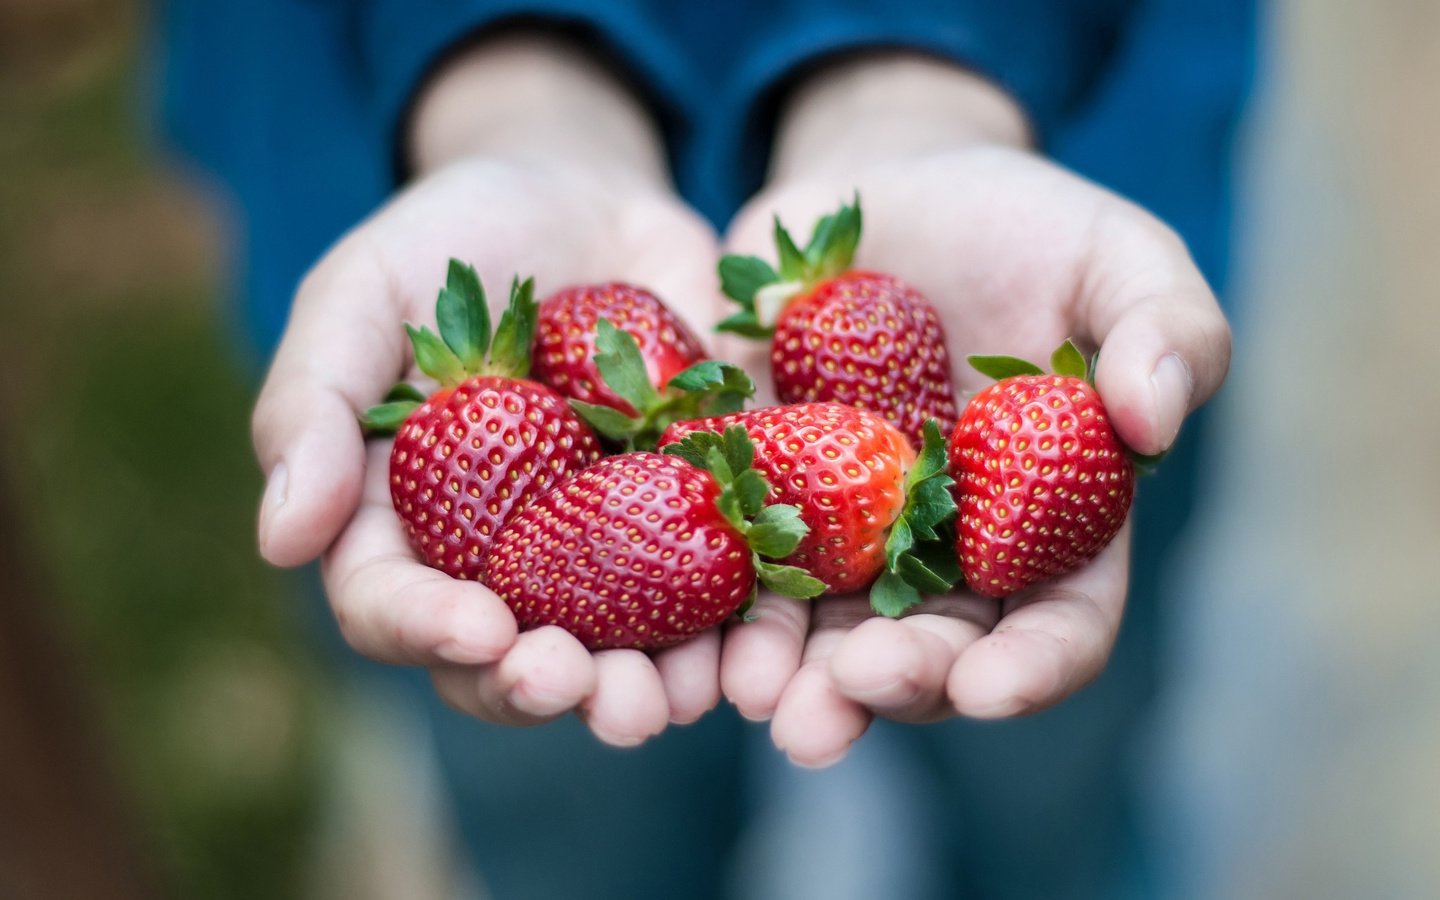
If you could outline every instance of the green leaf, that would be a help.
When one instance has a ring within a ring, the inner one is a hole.
[[[728,484],[716,498],[716,508],[728,522],[743,534],[747,532],[749,527],[742,510],[739,499],[734,490]]]
[[[429,398],[418,388],[407,382],[399,382],[390,389],[385,398],[386,402],[406,400],[422,403]]]
[[[736,476],[731,486],[739,499],[742,515],[748,519],[761,512],[771,487],[763,474],[752,468],[745,468]]]
[[[704,360],[693,365],[672,377],[667,384],[667,388],[675,388],[692,393],[714,391],[718,388],[725,393],[739,393],[743,399],[754,395],[755,387],[753,381],[744,370],[732,364],[713,360]]]
[[[721,435],[712,431],[697,431],[689,434],[679,441],[665,446],[661,451],[665,454],[680,457],[698,468],[708,469],[708,454],[713,449],[718,449],[721,444]]]
[[[745,428],[740,425],[730,425],[722,435],[722,446],[725,458],[730,467],[731,471],[738,474],[752,468],[755,457],[755,447]]]
[[[538,304],[534,299],[534,283],[531,277],[522,282],[517,278],[512,281],[509,304],[498,323],[490,351],[488,369],[493,374],[523,379],[529,374],[531,362],[531,349],[538,318]]]
[[[718,263],[718,271],[721,281],[721,290],[725,295],[747,307],[752,306],[755,293],[761,287],[779,280],[779,276],[771,266],[762,259],[752,256],[727,255]]]
[[[406,419],[420,404],[412,400],[396,400],[371,407],[358,418],[364,434],[371,435],[394,434]]]
[[[914,574],[912,567],[918,565],[925,569],[929,578],[938,579],[938,584],[922,588],[915,580],[911,584],[931,594],[940,594],[948,591],[963,578],[956,553],[954,535],[948,531],[939,540],[919,542],[901,558],[898,573],[903,577]]]
[[[1051,358],[1051,368],[1054,373],[1059,375],[1084,379],[1087,372],[1086,361],[1072,340],[1067,339],[1061,346],[1054,351]]]
[[[774,329],[761,326],[756,318],[753,309],[747,309],[729,316],[715,326],[718,332],[727,332],[754,339],[762,339],[772,337]]]
[[[726,491],[730,491],[730,487],[735,477],[734,472],[727,461],[721,445],[711,446],[706,455],[703,466]],[[743,519],[743,511],[740,511],[739,517]],[[736,498],[737,504],[736,508],[739,512],[738,498]]]
[[[998,380],[1021,375],[1041,375],[1045,372],[1033,363],[1008,356],[987,356],[973,355],[966,358],[972,367],[988,377]]]
[[[852,204],[843,204],[837,212],[823,217],[817,225],[804,252],[807,262],[810,267],[812,280],[818,280],[838,275],[850,268],[861,233],[861,211],[857,192]]]
[[[871,608],[879,615],[896,618],[922,601],[920,593],[897,574],[888,571],[881,574],[872,587],[870,595]]]
[[[914,545],[914,534],[903,513],[892,526],[884,547],[886,558],[886,567],[888,571],[895,571],[900,557]]]
[[[660,399],[646,369],[644,360],[635,338],[603,317],[597,322],[595,363],[604,382],[620,397],[627,401],[642,415],[658,406]]]
[[[477,274],[474,268],[452,258],[449,263],[446,287],[439,292],[436,308],[440,336],[460,360],[467,372],[474,375],[482,370],[491,339],[491,324],[486,298]]]
[[[777,559],[782,559],[794,552],[800,541],[809,532],[809,528],[801,518],[799,507],[787,504],[772,504],[761,510],[754,518],[747,537],[752,550],[761,556]]]
[[[1096,350],[1091,356],[1088,362],[1088,366],[1085,376],[1085,380],[1093,386],[1095,383],[1095,377],[1100,358],[1100,351]]]
[[[807,273],[807,266],[805,257],[781,222],[777,215],[774,219],[774,238],[777,249],[779,266],[777,280],[801,280]]]
[[[1130,456],[1132,464],[1135,469],[1136,474],[1143,477],[1153,475],[1170,451],[1168,449],[1155,454],[1141,454],[1131,451]]]
[[[418,328],[407,324],[406,329],[414,349],[417,366],[426,374],[446,387],[453,387],[466,379],[466,372],[460,360],[455,354],[435,333],[424,327]]]
[[[950,489],[954,482],[948,473],[948,459],[946,442],[935,419],[925,422],[921,452],[907,475],[906,486],[906,502],[900,518],[892,529],[892,539],[903,523],[909,534],[903,540],[935,540],[938,536],[934,527],[954,516],[957,509]],[[900,553],[907,551],[911,545],[887,540],[887,561],[892,572]]]
[[[594,404],[572,399],[569,403],[579,416],[583,419],[599,434],[614,441],[630,442],[643,426],[642,422],[608,406]]]
[[[825,589],[825,584],[800,568],[763,562],[757,559],[755,563],[756,572],[762,584],[775,593],[795,599],[809,599],[820,595]]]
[[[907,553],[901,557],[895,571],[907,584],[924,594],[942,594],[948,592],[954,583],[928,567],[923,559],[912,553]]]

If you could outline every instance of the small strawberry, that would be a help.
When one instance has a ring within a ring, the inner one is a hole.
[[[957,410],[945,338],[938,315],[927,299],[911,286],[891,275],[850,268],[861,230],[859,198],[819,221],[803,253],[777,218],[774,233],[779,257],[779,273],[757,257],[727,256],[718,264],[723,291],[744,308],[721,323],[719,329],[759,338],[771,337],[772,376],[779,399],[785,403],[832,401],[872,410],[886,417],[917,445],[923,441],[923,423],[934,418],[947,433],[956,420]]]
[[[600,458],[599,440],[557,392],[526,378],[536,311],[531,280],[512,284],[510,303],[493,334],[485,296],[474,269],[451,259],[446,287],[439,292],[436,309],[439,333],[406,325],[419,369],[441,385],[428,399],[410,384],[397,385],[385,403],[368,411],[361,422],[370,433],[396,433],[390,460],[391,498],[415,550],[428,564],[459,579],[480,579],[489,545],[509,516],[552,484]]]
[[[523,630],[558,624],[591,649],[618,648],[657,649],[683,641],[743,610],[754,596],[757,579],[772,589],[796,598],[815,597],[824,586],[800,570],[761,559],[788,555],[806,531],[794,507],[764,504],[770,487],[753,465],[754,447],[738,427],[709,443],[703,455],[704,468],[675,457],[639,451],[606,458],[538,496],[503,528],[488,552],[486,584],[508,603]]]
[[[875,583],[871,603],[880,614],[897,615],[920,601],[919,590],[941,594],[955,581],[949,543],[935,530],[955,514],[945,467],[945,441],[936,423],[928,423],[919,458],[906,437],[877,413],[834,403],[811,403],[754,410],[672,425],[660,439],[664,453],[685,453],[682,441],[694,441],[702,435],[741,425],[758,448],[757,466],[771,483],[771,501],[795,506],[809,530],[784,562],[805,570],[825,584],[828,593],[853,592]]]
[[[680,319],[652,292],[630,284],[614,282],[605,284],[574,286],[558,292],[541,301],[534,344],[532,376],[569,398],[592,404],[606,406],[633,417],[638,411],[606,385],[595,363],[597,324],[604,319],[635,338],[649,383],[659,391],[684,369],[708,357],[698,339]]]
[[[1075,570],[1099,553],[1114,537],[1125,521],[1134,493],[1134,468],[1130,455],[1113,430],[1100,397],[1088,379],[1085,360],[1069,340],[1052,357],[1053,375],[1032,364],[1006,357],[970,357],[975,369],[1000,381],[971,398],[951,438],[949,457],[958,509],[956,552],[969,589],[989,597],[1003,597],[1029,584]]]
[[[664,388],[657,391],[648,373],[642,351],[634,337],[605,319],[599,319],[596,329],[594,367],[608,391],[636,413],[628,414],[610,406],[571,399],[571,406],[602,436],[629,449],[653,449],[665,428],[674,421],[737,411],[754,392],[754,384],[744,371],[733,365],[712,360],[701,361],[672,376]]]

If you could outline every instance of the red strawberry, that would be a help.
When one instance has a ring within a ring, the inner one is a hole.
[[[814,403],[761,409],[673,424],[660,439],[666,452],[689,435],[741,425],[758,447],[757,466],[771,483],[771,501],[796,506],[809,531],[784,562],[806,570],[823,583],[830,594],[861,590],[886,572],[872,598],[876,611],[893,615],[920,601],[916,587],[933,593],[945,591],[954,579],[935,574],[914,553],[916,538],[939,541],[935,528],[954,514],[945,467],[945,442],[937,426],[930,424],[920,459],[904,435],[876,413],[834,403]],[[948,555],[948,540],[941,545]]]
[[[1134,494],[1134,469],[1129,453],[1116,436],[1097,391],[1086,379],[1086,362],[1068,340],[1051,359],[1056,374],[1045,374],[1035,365],[1005,357],[970,357],[979,371],[1002,380],[973,396],[950,440],[950,466],[958,508],[956,552],[969,589],[986,596],[1003,597],[1029,584],[1075,570],[1099,553],[1114,537],[1125,521]]]
[[[595,363],[597,323],[607,320],[636,339],[649,383],[660,390],[679,372],[708,357],[697,337],[654,293],[634,285],[616,282],[606,284],[569,287],[541,301],[533,351],[533,376],[569,398],[609,407],[632,417],[638,411],[606,385]]]
[[[752,337],[772,336],[772,374],[779,399],[786,403],[833,401],[876,411],[893,423],[916,445],[922,443],[924,422],[935,418],[946,433],[956,421],[957,410],[944,334],[937,313],[923,294],[893,275],[850,269],[861,228],[859,198],[820,220],[803,253],[777,219],[775,229],[780,271],[755,257],[726,256],[719,265],[723,291],[745,307],[718,327]]]
[[[600,457],[599,441],[561,396],[548,387],[525,378],[536,307],[531,280],[512,285],[510,305],[492,336],[484,292],[473,268],[451,260],[446,286],[437,299],[439,334],[407,325],[419,368],[441,385],[428,399],[408,383],[397,386],[386,403],[369,410],[361,422],[373,433],[397,431],[390,461],[391,498],[415,550],[430,565],[460,579],[480,579],[490,543],[511,514],[554,483]]]
[[[522,630],[558,624],[593,649],[623,647],[655,649],[675,644],[719,623],[743,608],[754,595],[757,578],[772,588],[799,597],[815,596],[824,587],[799,570],[764,562],[760,556],[785,556],[805,530],[793,508],[763,505],[769,486],[751,466],[755,450],[739,428],[722,437],[717,435],[708,471],[672,456],[638,451],[604,459],[539,496],[504,527],[488,552],[486,583],[510,605]]]

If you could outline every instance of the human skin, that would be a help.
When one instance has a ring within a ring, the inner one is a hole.
[[[1141,454],[1158,454],[1173,443],[1184,417],[1217,391],[1228,366],[1231,336],[1217,302],[1178,237],[1150,213],[1032,153],[1026,124],[1015,104],[996,88],[958,67],[912,55],[858,56],[823,70],[793,93],[781,117],[768,185],[737,216],[726,239],[729,252],[767,255],[774,215],[799,228],[859,190],[866,218],[856,266],[898,273],[933,299],[944,325],[960,391],[969,393],[989,383],[963,363],[968,354],[1005,354],[1042,361],[1068,336],[1101,353],[1095,380],[1122,441]],[[1001,718],[1034,712],[1058,702],[1092,681],[1103,668],[1115,642],[1127,592],[1129,523],[1115,541],[1085,568],[996,601],[963,592],[929,600],[898,621],[873,616],[863,596],[830,598],[804,603],[763,595],[750,621],[727,632],[721,660],[722,691],[750,719],[770,719],[773,741],[799,765],[822,766],[836,762],[876,716],[917,723],[950,717]],[[764,371],[766,348],[726,341],[722,351],[753,371]]]

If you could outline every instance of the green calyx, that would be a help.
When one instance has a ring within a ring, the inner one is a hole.
[[[1068,339],[1050,356],[1051,371],[1055,374],[1084,380],[1093,387],[1100,354],[1096,351],[1087,361],[1072,339]],[[1017,376],[1046,374],[1041,368],[1028,361],[1006,356],[972,356],[966,359],[977,371],[998,381]],[[1132,450],[1129,454],[1136,473],[1143,476],[1153,474],[1169,451],[1149,455],[1136,453]]]
[[[949,476],[946,440],[937,422],[932,419],[925,423],[922,449],[906,477],[904,508],[892,527],[885,545],[886,567],[871,589],[871,606],[877,614],[895,618],[922,601],[922,594],[944,594],[961,578],[949,527],[957,512],[951,489],[954,480]]]
[[[774,238],[777,250],[778,270],[756,256],[725,255],[718,265],[722,291],[741,306],[741,310],[719,323],[716,329],[754,338],[766,338],[773,334],[775,323],[790,300],[821,282],[846,272],[851,266],[863,227],[858,192],[850,204],[844,204],[835,212],[819,219],[803,252],[776,216],[774,226]]]
[[[635,337],[602,318],[597,324],[595,364],[604,383],[636,411],[633,416],[608,406],[572,400],[571,405],[598,433],[631,449],[653,449],[665,429],[675,421],[737,412],[754,393],[755,386],[747,374],[737,366],[712,360],[701,361],[675,375],[663,389],[657,389],[651,382]]]
[[[662,449],[665,454],[676,456],[710,473],[722,489],[715,503],[719,511],[744,537],[752,553],[752,561],[759,583],[779,594],[796,599],[809,599],[822,594],[826,586],[803,569],[769,561],[790,556],[810,529],[800,518],[800,510],[792,505],[766,503],[772,486],[761,472],[754,468],[755,448],[744,427],[735,424],[723,432],[696,432]],[[740,611],[743,616],[754,599],[753,595]]]
[[[406,325],[419,369],[448,389],[475,375],[493,375],[515,378],[527,377],[530,367],[530,349],[538,317],[538,305],[534,298],[533,279],[512,280],[509,304],[494,331],[484,291],[474,267],[451,258],[445,286],[439,292],[436,304],[438,334],[423,326]],[[397,385],[383,403],[366,411],[360,420],[365,431],[371,434],[392,433],[426,397],[409,384]]]

